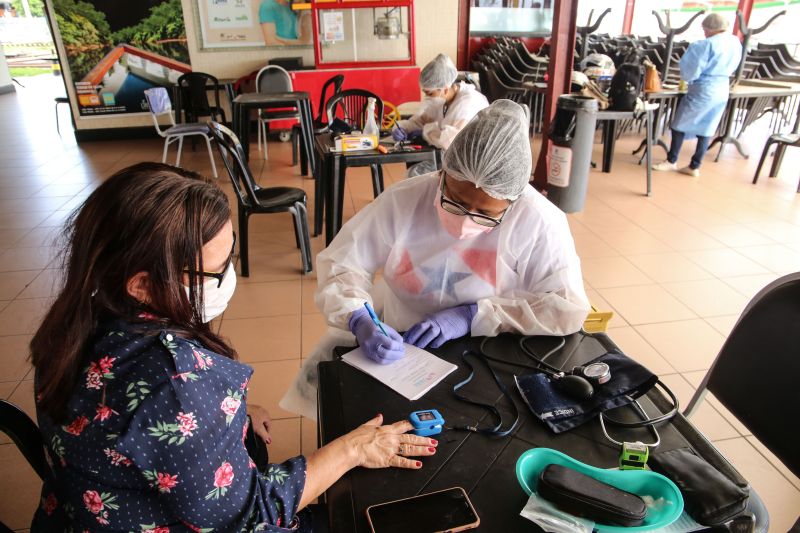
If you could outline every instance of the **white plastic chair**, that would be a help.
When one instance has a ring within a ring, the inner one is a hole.
[[[289,73],[282,67],[275,65],[268,65],[260,70],[256,77],[256,86],[257,92],[266,94],[273,93],[293,92],[293,85]],[[258,116],[258,148],[261,152],[262,142],[262,137],[264,146],[263,151],[265,160],[268,159],[267,148],[267,123],[274,121],[300,119],[299,111],[295,109],[282,110],[276,110],[264,109],[259,111]]]
[[[170,143],[178,141],[178,148],[175,165],[180,167],[180,162],[184,137],[195,135],[202,136],[206,142],[214,179],[218,176],[211,146],[211,139],[209,135],[209,129],[206,123],[188,123],[176,124],[173,114],[171,102],[167,90],[162,87],[155,87],[144,91],[155,127],[159,135],[165,139],[164,148],[162,158],[162,163],[166,163],[167,155]],[[168,115],[171,126],[162,131],[158,118],[163,115]]]

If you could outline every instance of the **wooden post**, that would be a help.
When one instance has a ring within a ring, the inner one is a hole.
[[[633,18],[636,0],[626,0],[624,15],[623,19],[622,34],[625,35],[631,34]]]
[[[546,188],[547,180],[547,168],[546,159],[549,143],[549,131],[550,123],[555,114],[557,98],[561,95],[570,92],[571,77],[575,47],[577,20],[578,0],[562,0],[553,3],[554,7],[554,15],[550,46],[550,58],[548,68],[548,78],[543,116],[542,140],[538,159],[535,166],[533,183],[535,188],[542,190]]]
[[[469,43],[469,20],[470,0],[458,0],[458,18],[457,41],[457,51],[456,64],[458,69],[464,71],[470,70]]]

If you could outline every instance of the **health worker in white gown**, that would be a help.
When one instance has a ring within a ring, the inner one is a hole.
[[[301,371],[280,404],[283,408],[316,420],[317,364],[332,357],[333,347],[361,345],[368,357],[386,364],[404,356],[404,341],[419,347],[438,347],[449,339],[465,336],[494,336],[504,331],[532,335],[565,335],[580,330],[589,309],[578,258],[565,215],[529,185],[531,158],[527,117],[522,107],[508,100],[499,100],[480,112],[454,139],[443,160],[443,170],[404,180],[388,189],[347,222],[328,248],[317,256],[318,287],[315,300],[331,327],[303,365]],[[367,313],[364,303],[369,302],[380,316],[388,335],[383,334]]]
[[[728,22],[720,14],[712,13],[704,18],[702,23],[705,39],[691,43],[680,60],[681,78],[688,83],[688,93],[681,99],[671,126],[671,146],[667,156],[667,160],[653,165],[654,170],[675,170],[694,177],[699,177],[702,161],[728,102],[730,77],[736,70],[742,57],[742,47],[737,37],[727,32]],[[678,169],[677,162],[684,139],[690,139],[697,136],[696,148],[688,166]]]
[[[397,141],[420,136],[431,145],[446,150],[460,130],[481,110],[489,106],[488,100],[471,84],[463,82],[456,82],[458,72],[451,59],[444,54],[440,54],[421,70],[419,84],[425,96],[420,111],[409,119],[398,121],[397,126],[393,131],[393,138]]]

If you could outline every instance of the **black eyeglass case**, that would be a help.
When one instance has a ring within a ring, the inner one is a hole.
[[[653,470],[666,476],[676,484],[683,495],[686,512],[700,524],[710,526],[719,526],[736,517],[746,510],[750,492],[749,487],[746,483],[736,483],[689,448],[680,448],[652,455],[649,464]]]
[[[542,470],[538,481],[537,494],[556,505],[559,509],[574,515],[605,524],[613,524],[629,527],[641,525],[646,516],[647,509],[643,499],[636,495],[619,489],[565,466],[554,464],[550,464]]]

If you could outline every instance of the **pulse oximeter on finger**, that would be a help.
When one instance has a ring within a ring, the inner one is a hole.
[[[409,416],[409,420],[414,428],[412,431],[415,435],[426,437],[441,433],[445,421],[439,412],[434,409],[412,412]]]

